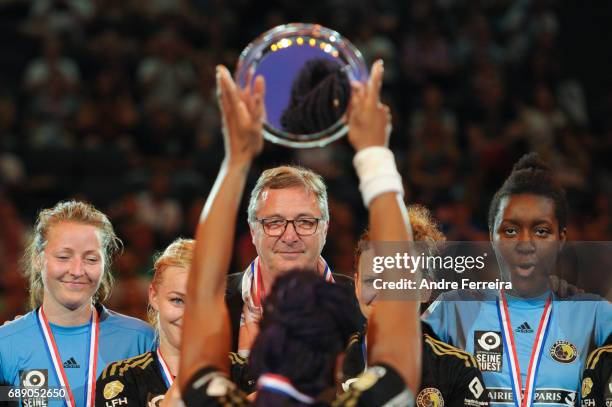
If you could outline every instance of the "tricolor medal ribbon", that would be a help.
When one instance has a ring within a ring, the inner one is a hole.
[[[157,357],[160,365],[160,369],[162,373],[162,376],[166,385],[168,389],[171,387],[174,382],[174,378],[171,373],[166,362],[165,361],[159,348],[155,351],[157,352]]]
[[[61,387],[66,388],[65,397],[65,402],[68,407],[76,407],[74,396],[62,364],[58,348],[48,321],[41,305],[37,313],[39,327],[46,345],[46,348],[51,358],[55,372]],[[95,407],[95,393],[98,349],[99,327],[99,318],[96,308],[92,307],[92,315],[90,324],[90,336],[88,354],[87,379],[86,388],[86,407]]]
[[[258,390],[265,390],[278,393],[283,394],[292,398],[305,404],[315,404],[315,399],[297,390],[287,378],[283,376],[274,374],[267,373],[260,376],[257,383]]]
[[[527,407],[532,405],[535,392],[535,384],[544,345],[548,332],[552,311],[552,295],[547,298],[538,327],[536,335],[536,340],[532,348],[526,379],[524,392],[522,389],[522,381],[514,337],[510,319],[510,314],[506,298],[503,290],[502,290],[497,301],[498,315],[502,332],[502,334],[510,371],[510,377],[514,399],[514,403],[516,407]]]

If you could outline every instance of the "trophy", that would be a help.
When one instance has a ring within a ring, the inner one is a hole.
[[[322,147],[340,138],[348,132],[346,114],[351,92],[351,81],[367,82],[368,73],[366,65],[360,52],[353,44],[336,32],[320,25],[312,24],[293,23],[276,27],[264,33],[248,45],[242,52],[239,59],[235,76],[236,83],[243,88],[247,85],[246,81],[259,75],[264,77],[266,84],[265,104],[267,115],[263,128],[264,138],[274,143],[293,148],[303,148]]]

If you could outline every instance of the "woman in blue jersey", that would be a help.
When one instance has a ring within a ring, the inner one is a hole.
[[[535,154],[528,154],[516,163],[511,174],[494,196],[490,205],[488,221],[491,239],[500,268],[502,280],[512,282],[512,289],[507,291],[456,291],[443,294],[427,311],[425,319],[442,340],[464,349],[473,354],[478,360],[492,403],[521,406],[540,405],[577,405],[580,375],[589,351],[596,346],[601,346],[612,330],[612,305],[599,297],[581,294],[562,300],[549,288],[549,276],[555,269],[558,255],[566,239],[567,205],[564,191],[556,182],[550,169],[541,162]]]
[[[109,362],[140,354],[151,348],[154,341],[154,332],[150,326],[142,321],[107,310],[101,303],[106,299],[112,286],[111,263],[120,243],[107,216],[87,203],[67,200],[40,212],[25,258],[26,273],[30,282],[30,304],[33,310],[24,316],[0,328],[0,385],[28,389],[24,394],[13,391],[10,395],[18,395],[23,405],[78,406],[94,406],[96,378]]]

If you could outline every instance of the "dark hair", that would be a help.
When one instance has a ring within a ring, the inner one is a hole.
[[[266,298],[263,318],[260,325],[260,332],[253,346],[250,357],[251,371],[256,378],[267,372],[286,376],[301,393],[315,397],[334,384],[334,369],[337,356],[344,350],[350,336],[358,325],[352,291],[346,287],[326,282],[324,278],[312,271],[291,271],[277,278],[271,292]],[[259,391],[256,405],[268,406],[281,405],[274,400],[288,400],[271,392]]]
[[[495,220],[502,198],[513,195],[520,194],[533,194],[549,198],[554,201],[555,211],[555,215],[559,223],[559,229],[562,230],[566,227],[568,214],[568,205],[565,192],[554,177],[551,170],[539,157],[537,153],[530,153],[525,155],[515,164],[511,173],[505,181],[501,188],[496,192],[490,204],[488,216],[488,226],[490,231],[493,231]]]
[[[298,134],[306,134],[317,133],[331,126],[339,120],[346,110],[350,96],[350,82],[341,65],[336,62],[323,58],[318,58],[309,61],[302,67],[292,85],[289,106],[284,110],[280,120],[282,128],[286,131]]]

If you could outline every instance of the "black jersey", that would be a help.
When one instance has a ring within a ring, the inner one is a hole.
[[[128,359],[115,362],[107,366],[98,379],[96,385],[96,407],[137,406],[155,406],[159,405],[168,389],[162,376],[156,352],[147,352],[147,353]]]
[[[158,359],[157,352],[150,352],[128,359],[115,362],[108,365],[97,380],[96,389],[96,407],[140,406],[153,407],[160,405],[168,389],[162,375],[161,367]],[[248,374],[246,360],[235,353],[230,353],[230,373],[233,380],[240,385],[241,389],[254,389],[254,382]]]
[[[489,398],[476,360],[471,354],[440,341],[430,330],[428,324],[422,323],[423,337],[422,372],[420,390],[416,397],[416,403],[417,407],[434,406],[489,406]],[[360,332],[352,336],[346,351],[346,355],[343,367],[344,381],[343,386],[345,390],[349,388],[357,375],[364,370],[366,352],[364,346],[364,333]]]
[[[355,382],[350,391],[329,402],[318,399],[313,405],[319,407],[327,406],[338,407],[405,407],[415,406],[413,396],[398,373],[391,367],[383,365],[369,368]],[[236,385],[217,369],[213,367],[206,367],[197,372],[189,381],[187,386],[181,392],[183,401],[187,407],[229,407],[250,406],[245,393],[238,389]],[[278,397],[284,406],[291,406],[297,404],[294,400],[284,394],[270,393],[274,397]]]
[[[581,388],[581,407],[612,407],[612,345],[607,345],[594,350],[588,357],[583,376]]]

